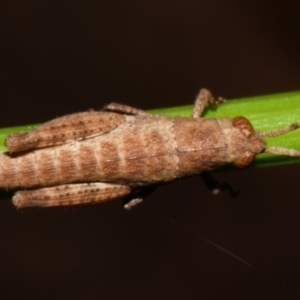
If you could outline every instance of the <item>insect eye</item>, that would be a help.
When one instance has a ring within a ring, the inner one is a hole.
[[[240,168],[248,166],[250,164],[251,164],[255,157],[255,154],[249,153],[249,152],[247,153],[235,161],[234,164],[235,166]]]
[[[254,132],[254,130],[251,124],[246,118],[240,116],[232,119],[232,123],[233,127],[237,128],[246,138],[253,136]]]

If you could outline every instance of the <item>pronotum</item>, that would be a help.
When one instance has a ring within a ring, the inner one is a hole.
[[[266,132],[256,132],[246,118],[242,117],[213,119],[200,117],[207,104],[218,105],[222,100],[213,98],[211,93],[205,89],[201,89],[195,101],[192,117],[170,117],[163,115],[152,115],[142,110],[119,104],[113,103],[105,107],[103,111],[92,111],[72,114],[55,119],[25,133],[13,133],[7,137],[5,144],[9,152],[0,155],[0,187],[7,189],[22,189],[13,196],[13,204],[19,208],[31,206],[56,206],[94,204],[125,197],[130,200],[124,207],[128,209],[142,200],[136,192],[160,183],[168,182],[184,177],[199,174],[229,164],[241,167],[249,165],[257,154],[264,152],[292,156],[300,156],[299,150],[276,147],[266,148],[264,137],[280,135],[300,127],[300,121],[283,128]]]

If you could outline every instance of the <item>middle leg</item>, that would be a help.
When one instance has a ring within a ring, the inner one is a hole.
[[[220,97],[219,97],[215,99],[210,91],[206,89],[201,89],[199,92],[199,93],[196,98],[193,110],[193,114],[192,116],[193,118],[197,118],[201,116],[207,104],[211,105],[212,107],[216,107],[222,103],[226,101],[226,100]]]

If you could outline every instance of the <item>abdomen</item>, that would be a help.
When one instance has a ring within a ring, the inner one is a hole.
[[[16,155],[0,154],[0,186],[5,188],[49,186],[75,182],[90,182],[94,181],[111,182],[121,182],[132,185],[141,185],[161,181],[165,181],[173,179],[177,161],[176,153],[174,151],[174,142],[171,130],[172,120],[166,117],[157,118],[139,117],[126,117],[129,119],[117,128],[106,134],[101,135],[82,141],[76,141],[64,145],[35,150],[30,152]]]

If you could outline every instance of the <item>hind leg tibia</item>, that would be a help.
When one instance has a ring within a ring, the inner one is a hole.
[[[143,115],[150,116],[148,115],[150,114],[145,111],[140,109],[125,105],[116,103],[110,103],[104,107],[104,110],[126,114],[133,115]]]

